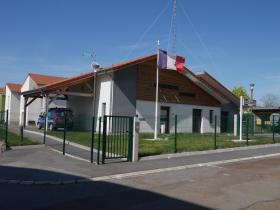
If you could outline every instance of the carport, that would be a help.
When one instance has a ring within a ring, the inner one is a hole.
[[[24,92],[22,94],[24,98],[24,118],[26,118],[26,108],[34,101],[38,98],[45,98],[44,105],[45,113],[47,113],[49,104],[55,100],[67,100],[67,108],[71,109],[74,113],[75,129],[85,129],[89,130],[91,125],[90,121],[93,114],[93,102],[94,72],[89,72],[91,73],[84,74],[66,79],[61,81],[32,90]],[[26,122],[26,120],[23,121]]]

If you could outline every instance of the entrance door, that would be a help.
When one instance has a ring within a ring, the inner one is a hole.
[[[169,133],[169,119],[170,107],[161,107],[160,114],[160,124],[161,132],[164,133]]]
[[[222,111],[221,114],[221,132],[226,133],[224,132],[228,132],[228,119],[229,115],[228,117],[229,113],[228,112]]]
[[[193,133],[200,133],[201,131],[201,126],[202,110],[200,109],[193,109],[193,124],[192,129],[193,127]]]

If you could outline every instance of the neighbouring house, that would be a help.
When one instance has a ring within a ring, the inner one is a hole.
[[[67,101],[67,107],[73,110],[74,116],[74,125],[75,129],[90,129],[92,125],[92,117],[95,111],[96,116],[108,115],[129,116],[138,116],[140,123],[140,132],[153,132],[155,125],[155,115],[156,63],[157,65],[156,55],[149,55],[149,56],[127,61],[122,63],[98,69],[97,72],[91,72],[60,81],[21,93],[25,98],[33,100],[44,95],[48,97],[64,97]],[[231,102],[219,93],[213,88],[211,88],[196,75],[186,68],[182,74],[172,70],[160,70],[159,75],[159,99],[158,130],[164,133],[174,132],[174,116],[178,114],[178,132],[192,132],[203,133],[214,132],[214,116],[217,116],[217,131],[220,132],[220,128],[221,110],[223,105]],[[94,87],[96,87],[96,93],[94,98]]]
[[[7,83],[5,87],[5,110],[8,110],[8,124],[18,124],[19,120],[19,114],[20,98],[21,84]]]
[[[280,107],[261,107],[257,106],[252,108],[252,111],[255,115],[255,133],[267,133],[271,132],[271,115],[275,113],[276,113],[280,114]]]
[[[5,109],[5,95],[4,88],[0,88],[0,112],[3,112]]]
[[[26,107],[25,125],[35,125],[37,121],[39,114],[44,111],[45,101],[45,97],[37,98],[27,107],[26,104],[30,103],[32,99],[28,101],[22,96],[20,98],[19,119],[19,123],[22,125],[24,121],[24,115],[23,115],[25,107]],[[66,78],[60,77],[29,73],[23,83],[20,91],[23,92],[28,91],[39,88],[43,86],[51,84],[60,81],[64,80]],[[66,105],[66,101],[58,100],[54,101],[49,101],[48,107],[50,108],[55,107],[65,107]]]
[[[221,107],[221,132],[225,132],[229,133],[230,132],[234,132],[234,115],[238,114],[239,112],[239,98],[237,97],[228,89],[222,84],[218,81],[212,76],[208,73],[204,71],[205,72],[198,72],[197,71],[196,76],[209,87],[211,88],[227,100],[227,103],[223,103]]]

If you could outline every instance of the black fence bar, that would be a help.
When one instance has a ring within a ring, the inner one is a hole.
[[[91,140],[91,151],[90,160],[92,164],[93,162],[93,153],[94,145],[95,131],[95,116],[93,116],[92,121],[92,129],[91,133],[92,131]]]
[[[272,125],[273,139],[273,143],[275,143],[275,115],[272,115],[273,120],[272,121]]]
[[[6,126],[5,130],[6,128],[5,133],[5,144],[8,145],[8,125],[9,115],[8,117],[9,112],[10,111],[6,110]]]
[[[66,136],[67,122],[67,113],[65,110],[64,115],[64,126],[63,141],[63,155],[65,155],[65,146]]]
[[[97,164],[100,164],[100,151],[101,147],[100,149],[101,145],[101,125],[102,119],[103,118],[99,117],[99,128],[98,133],[99,131],[98,136],[98,144],[97,159]]]
[[[46,144],[46,136],[48,127],[47,123],[47,119],[48,115],[45,111],[44,124],[44,132],[43,143]]]
[[[105,115],[103,118],[103,134],[102,138],[103,136],[102,141],[102,164],[106,163],[105,162],[106,154],[106,141],[107,133],[106,135],[107,131],[107,118]]]
[[[177,153],[177,115],[175,115],[175,124],[174,139],[174,153]]]
[[[250,116],[246,115],[246,144],[248,147],[249,143],[249,117]]]
[[[217,117],[215,114],[214,123],[214,150],[218,149],[217,148]]]
[[[20,128],[20,133],[21,145],[23,145],[23,140],[24,136],[22,135],[24,135],[23,130],[24,132],[23,125],[21,125]]]
[[[129,118],[129,135],[127,136],[129,144],[128,142],[128,161],[132,161],[132,157],[133,143],[133,126],[134,120],[133,118]]]

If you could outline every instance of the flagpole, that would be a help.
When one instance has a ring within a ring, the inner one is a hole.
[[[157,61],[156,78],[156,90],[155,107],[155,122],[154,137],[155,141],[158,137],[158,91],[159,75],[159,56],[160,46],[160,42],[158,39],[157,44]]]
[[[243,118],[243,96],[240,96],[240,126],[239,124],[240,128],[239,127],[240,135],[240,139],[238,140],[242,141],[242,131],[243,133],[242,128],[243,124],[242,126]]]

